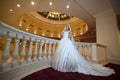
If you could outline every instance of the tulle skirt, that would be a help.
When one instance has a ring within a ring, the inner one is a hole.
[[[54,58],[52,62],[52,67],[56,70],[63,72],[76,72],[85,74],[89,75],[104,76],[108,76],[114,73],[115,73],[114,70],[107,67],[105,67],[99,64],[88,61],[79,53],[76,47],[69,38],[62,38],[59,42],[58,46],[56,50]]]

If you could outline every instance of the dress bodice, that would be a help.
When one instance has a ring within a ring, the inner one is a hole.
[[[67,31],[63,32],[63,38],[68,38],[69,36],[70,31]]]

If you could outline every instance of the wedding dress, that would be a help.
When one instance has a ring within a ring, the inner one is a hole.
[[[69,38],[69,32],[71,31],[64,31],[63,34],[63,36],[61,40],[60,40],[57,48],[55,54],[52,64],[52,68],[54,68],[56,70],[63,72],[76,72],[85,74],[89,75],[104,76],[108,76],[114,73],[115,73],[114,70],[107,67],[105,67],[99,64],[88,61],[79,53],[75,45]]]

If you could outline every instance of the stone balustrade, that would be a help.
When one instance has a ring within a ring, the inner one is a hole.
[[[20,30],[10,26],[3,23],[0,23],[0,39],[4,38],[2,36],[4,35],[6,37],[5,42],[5,47],[4,49],[0,49],[0,62],[0,75],[1,75],[7,72],[15,69],[21,66],[26,65],[37,63],[38,63],[42,60],[46,61],[47,60],[51,61],[53,59],[56,48],[59,41],[59,40],[52,39],[43,37],[26,32]],[[99,45],[96,43],[90,43],[76,42],[76,45],[80,53],[85,59],[90,60],[97,62],[105,62],[105,51],[106,47],[104,46]],[[10,47],[12,46],[11,43],[14,42],[14,44],[12,48]],[[101,56],[103,57],[100,57]]]
[[[56,40],[52,39],[39,36],[25,32],[10,26],[3,23],[0,23],[0,36],[2,40],[2,35],[6,35],[6,45],[4,51],[1,52],[4,52],[0,54],[2,54],[2,72],[6,72],[6,71],[10,70],[10,66],[14,67],[13,68],[17,66],[14,66],[18,63],[22,65],[22,63],[29,63],[34,62],[38,60],[45,59],[43,60],[50,59],[51,59],[53,54],[54,54],[55,50],[55,46],[56,44],[54,43],[58,43],[58,40]],[[15,39],[14,49],[13,53],[10,53],[11,42],[13,39],[14,37]],[[19,54],[19,45],[22,44],[21,46],[22,46],[21,52]],[[38,44],[40,45],[38,51]],[[21,44],[20,41],[20,40],[22,40]],[[28,52],[27,50],[26,48],[28,48]],[[16,59],[20,58],[19,59],[19,60]]]

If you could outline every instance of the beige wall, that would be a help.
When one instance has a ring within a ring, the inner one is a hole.
[[[96,16],[96,23],[97,37],[97,43],[99,43],[107,46],[106,53],[107,53],[106,55],[107,59],[109,62],[120,63],[120,50],[119,37],[120,35],[118,31],[116,18],[115,14],[113,10],[110,10],[103,12],[97,15]]]

